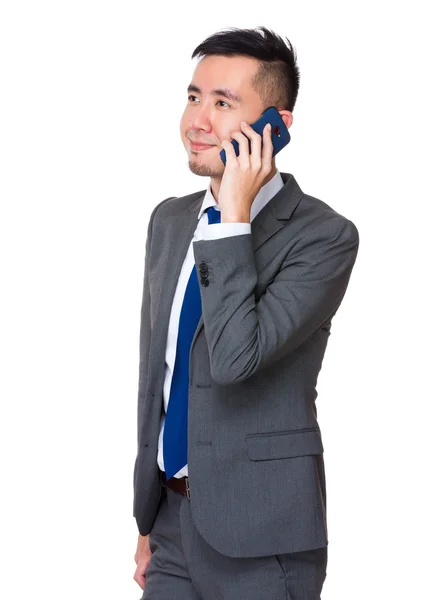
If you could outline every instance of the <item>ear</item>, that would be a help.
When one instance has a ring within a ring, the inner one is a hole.
[[[293,120],[293,116],[291,112],[286,110],[279,110],[279,114],[280,114],[287,128],[289,129],[289,128],[292,124]]]

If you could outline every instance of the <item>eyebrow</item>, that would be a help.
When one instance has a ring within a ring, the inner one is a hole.
[[[234,102],[238,103],[242,103],[242,97],[227,88],[221,88],[219,89],[212,90],[212,95],[217,96],[221,96],[226,98]],[[187,91],[188,93],[193,92],[201,94],[201,89],[193,84],[189,84]]]

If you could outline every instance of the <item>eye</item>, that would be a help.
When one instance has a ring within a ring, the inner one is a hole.
[[[196,96],[192,95],[189,95],[188,97],[188,101],[191,101],[192,99],[197,100]],[[221,103],[229,107],[231,106],[226,102],[221,100],[220,100],[216,104]]]

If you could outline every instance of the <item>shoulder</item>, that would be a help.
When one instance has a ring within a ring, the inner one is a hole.
[[[342,238],[353,243],[359,243],[359,232],[357,227],[353,221],[340,213],[324,201],[314,196],[304,193],[302,198],[297,207],[294,215],[299,235],[313,237],[318,236],[328,238]]]
[[[187,209],[197,200],[206,193],[206,190],[201,190],[188,195],[178,197],[169,197],[157,204],[153,210],[151,216],[151,220],[156,219],[157,221],[172,215],[184,213],[183,212]]]

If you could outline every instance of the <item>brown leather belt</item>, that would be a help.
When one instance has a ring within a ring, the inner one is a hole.
[[[184,495],[190,500],[190,494],[188,477],[177,478],[173,477],[167,480],[166,479],[165,472],[162,471],[160,476],[162,485],[169,487],[175,491]]]

